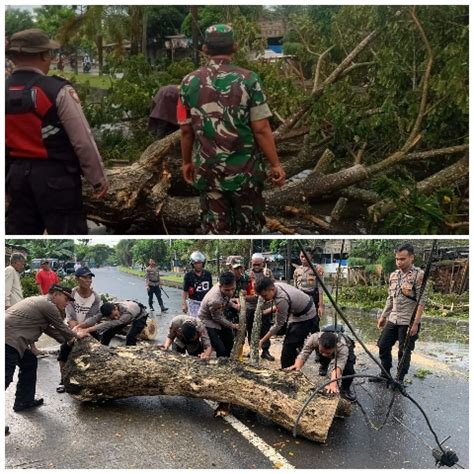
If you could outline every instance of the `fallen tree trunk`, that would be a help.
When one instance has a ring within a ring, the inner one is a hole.
[[[108,170],[110,187],[106,196],[99,201],[91,198],[92,188],[85,183],[83,194],[84,204],[89,220],[106,225],[120,233],[124,233],[134,224],[146,228],[147,232],[170,233],[178,229],[199,229],[199,197],[190,195],[194,189],[182,181],[179,148],[180,131],[150,145],[144,152],[140,160],[132,165]],[[326,195],[340,194],[351,199],[355,198],[369,204],[375,204],[377,195],[366,190],[356,190],[352,185],[362,182],[374,174],[384,171],[393,163],[394,155],[398,157],[395,162],[403,162],[413,159],[428,159],[457,153],[468,150],[468,145],[461,145],[442,149],[403,154],[398,152],[377,164],[368,167],[357,165],[324,176],[320,173],[322,165],[332,156],[326,152],[324,159],[320,161],[317,171],[310,174],[305,180],[287,185],[282,188],[265,190],[264,195],[267,202],[267,215],[277,217],[285,206],[299,206],[303,202]],[[297,157],[287,160],[283,165],[289,176],[296,174],[304,169],[312,168],[315,161],[312,154],[302,153]],[[317,155],[320,148],[333,138],[329,137],[313,147],[313,153]]]
[[[292,430],[296,419],[305,401],[315,388],[303,373],[280,371],[258,368],[226,358],[220,358],[207,361],[162,350],[152,346],[136,346],[110,348],[90,339],[76,342],[66,365],[64,377],[66,392],[79,401],[95,401],[145,395],[177,395],[235,404],[257,412],[288,430]],[[340,398],[317,395],[307,407],[299,423],[298,433],[312,441],[325,442],[335,414],[347,411],[350,404]]]

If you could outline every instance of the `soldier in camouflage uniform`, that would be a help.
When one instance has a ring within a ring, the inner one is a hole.
[[[392,348],[398,340],[398,355],[399,365],[403,354],[403,349],[407,335],[409,339],[407,348],[408,352],[397,378],[402,382],[409,369],[412,351],[414,350],[420,327],[420,323],[426,299],[426,293],[423,294],[416,312],[415,320],[408,335],[409,324],[419,296],[424,274],[423,270],[413,265],[414,251],[412,244],[404,244],[395,251],[397,270],[390,275],[388,295],[385,307],[377,323],[378,328],[383,330],[378,342],[379,354],[382,365],[389,374],[392,366]],[[380,377],[386,377],[385,373],[381,372]],[[377,378],[370,381],[379,381]]]
[[[206,30],[203,51],[211,57],[207,65],[187,75],[182,81],[177,115],[182,133],[181,141],[184,179],[195,187],[200,195],[202,232],[209,234],[258,234],[264,222],[264,201],[262,193],[265,176],[263,159],[259,153],[258,148],[263,152],[270,164],[273,184],[281,186],[285,181],[285,173],[280,164],[268,118],[272,115],[263,92],[260,78],[257,74],[231,64],[232,55],[237,49],[232,28],[227,25],[213,25]]]

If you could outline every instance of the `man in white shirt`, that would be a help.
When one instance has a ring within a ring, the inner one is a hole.
[[[24,255],[20,253],[13,253],[10,258],[10,265],[5,268],[5,309],[7,309],[23,299],[23,293],[20,280],[20,274],[23,270],[26,262]]]

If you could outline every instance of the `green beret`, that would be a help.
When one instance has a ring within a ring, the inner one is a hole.
[[[228,25],[224,24],[215,24],[217,25],[212,25],[206,29],[205,34],[205,44],[213,46],[229,46],[234,44],[234,32],[232,28]]]

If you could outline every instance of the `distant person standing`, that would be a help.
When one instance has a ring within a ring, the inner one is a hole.
[[[60,47],[59,43],[50,40],[45,32],[39,29],[30,29],[13,34],[6,54],[16,63],[12,74],[6,81],[5,116],[6,193],[9,201],[6,226],[6,234],[42,234],[46,231],[49,235],[88,234],[88,228],[82,200],[82,174],[93,188],[92,197],[98,199],[104,197],[108,188],[107,176],[97,147],[82,109],[78,95],[69,82],[62,78],[48,75],[53,57],[53,51]]]
[[[145,269],[146,274],[145,278],[146,282],[145,282],[147,290],[148,296],[148,302],[150,310],[154,312],[153,303],[153,295],[155,295],[157,299],[162,312],[168,311],[168,308],[165,307],[161,296],[161,283],[159,271],[155,261],[153,259],[149,259],[149,266]]]
[[[10,265],[5,268],[5,309],[7,309],[23,299],[23,292],[20,279],[20,275],[24,268],[26,262],[23,254],[19,253],[13,253],[10,258]]]
[[[90,56],[86,53],[83,58],[83,72],[86,73],[90,72],[92,66]]]
[[[213,285],[212,276],[210,272],[204,269],[206,258],[201,252],[196,251],[191,254],[190,259],[192,270],[186,273],[184,277],[183,292],[183,298],[182,311],[192,316],[198,316],[201,303],[207,293],[209,292]]]
[[[183,175],[186,182],[193,185],[200,194],[202,232],[206,234],[258,234],[265,222],[264,211],[263,185],[265,179],[264,160],[258,150],[263,153],[270,165],[270,174],[274,185],[281,186],[285,183],[285,173],[279,160],[269,120],[272,114],[268,106],[260,78],[256,73],[231,64],[232,56],[238,49],[233,30],[229,25],[217,24],[206,29],[203,50],[210,58],[208,64],[189,74],[182,80],[178,105],[178,122],[181,127],[181,149],[183,161]]]
[[[59,278],[55,272],[51,269],[49,264],[49,260],[42,261],[40,270],[36,274],[35,280],[41,295],[47,295],[50,287],[55,284],[59,284]]]
[[[377,343],[379,350],[380,363],[389,375],[392,367],[392,348],[398,341],[398,355],[397,380],[403,383],[405,377],[409,370],[412,352],[415,348],[415,344],[418,338],[421,325],[421,319],[423,314],[427,296],[426,292],[419,298],[424,277],[424,271],[414,265],[414,247],[407,243],[398,247],[395,251],[395,261],[397,270],[391,273],[389,280],[388,295],[384,309],[377,322],[377,328],[382,331]],[[416,307],[416,312],[413,324],[410,326],[412,316]],[[382,371],[378,377],[387,378],[387,374]],[[404,358],[404,348],[407,352]],[[380,379],[370,379],[376,382]]]
[[[74,265],[74,272],[77,272],[78,269],[82,267],[80,266],[82,266],[80,261],[76,261],[76,263]]]
[[[316,276],[310,266],[304,254],[301,251],[300,256],[301,265],[296,268],[293,275],[294,282],[294,286],[305,293],[312,297],[315,303],[315,306],[317,310],[317,319],[318,323],[316,331],[319,332],[319,323],[324,311],[323,293]],[[319,265],[315,264],[315,269],[321,278],[324,274],[323,268]]]

